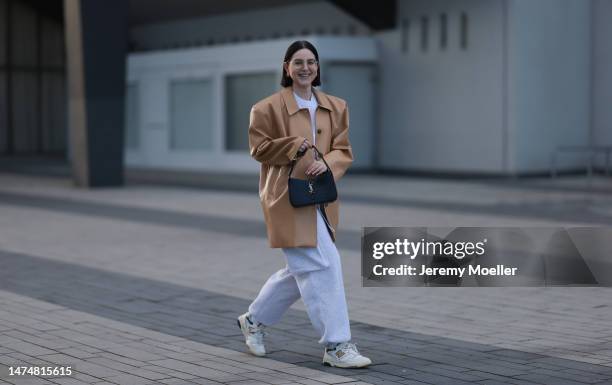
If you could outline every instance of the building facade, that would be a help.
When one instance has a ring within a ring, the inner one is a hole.
[[[126,168],[257,173],[257,165],[248,155],[248,114],[252,103],[280,89],[281,59],[291,40],[309,39],[320,49],[323,90],[348,100],[351,117],[351,139],[355,152],[354,170],[468,175],[529,175],[549,172],[552,152],[560,146],[612,145],[612,95],[612,45],[610,41],[612,4],[605,0],[397,0],[358,6],[340,1],[263,2],[254,6],[238,0],[231,9],[223,2],[173,2],[132,0],[123,22],[127,24],[124,95],[118,96],[124,108],[121,146]],[[53,33],[44,33],[44,12],[28,1],[0,0],[0,17],[9,21],[33,11],[35,23],[5,23],[0,40],[7,42],[0,52],[0,111],[4,111],[0,135],[0,152],[7,154],[48,153],[51,146],[75,162],[69,139],[70,115],[66,120],[61,94],[66,94],[64,61],[48,62],[64,49]],[[37,69],[32,76],[20,71],[19,41],[37,36],[37,51],[28,63]],[[560,169],[568,171],[583,167],[584,157],[567,156],[560,160]],[[55,24],[68,30],[69,20],[65,18]],[[27,98],[36,99],[36,111]],[[82,25],[90,22],[81,12]],[[65,0],[63,7],[79,0]]]

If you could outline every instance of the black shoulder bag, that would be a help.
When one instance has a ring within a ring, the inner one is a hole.
[[[315,146],[312,146],[319,158],[322,159],[327,167],[326,171],[316,176],[310,177],[306,180],[291,177],[295,165],[299,159],[297,155],[292,161],[288,181],[289,199],[293,207],[301,207],[331,202],[337,200],[337,191],[333,175],[329,166],[320,152]]]

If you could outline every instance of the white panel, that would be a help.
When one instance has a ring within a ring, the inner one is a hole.
[[[545,172],[549,170],[552,152],[559,145],[587,145],[589,137],[590,91],[590,3],[582,0],[511,0],[509,11],[509,134],[513,149],[510,153],[512,166],[516,172]],[[573,168],[584,166],[583,158],[566,156],[560,166]]]
[[[126,95],[125,99],[126,103],[125,110],[125,121],[124,125],[125,139],[125,147],[131,149],[139,148],[140,142],[140,123],[139,92],[139,88],[137,84],[131,84],[126,87]]]
[[[427,1],[398,1],[398,20],[410,20],[409,51],[403,53],[399,30],[380,35],[381,75],[380,123],[376,129],[380,136],[381,146],[379,150],[382,167],[409,170],[463,172],[503,172],[503,92],[503,0],[431,0]],[[464,11],[469,17],[468,48],[464,51],[460,45],[460,18]],[[443,50],[440,46],[440,12],[448,16],[448,46]],[[421,48],[421,19],[424,15],[429,17],[428,50],[424,53]]]
[[[592,92],[593,112],[593,142],[598,145],[612,146],[612,38],[612,22],[612,2],[608,0],[595,0],[593,7],[594,50],[592,54],[593,64],[593,88]]]
[[[325,91],[346,100],[349,107],[350,140],[354,156],[353,168],[370,168],[373,164],[373,156],[375,129],[374,125],[375,85],[375,75],[376,67],[371,64],[347,63],[334,63],[325,67],[323,86]]]
[[[213,101],[212,84],[210,80],[195,80],[175,80],[171,82],[170,89],[170,140],[169,145],[172,150],[208,150],[214,148],[213,137]]]
[[[277,84],[280,80],[274,72],[269,73],[260,73],[252,74],[230,75],[226,77],[226,139],[225,146],[226,150],[237,151],[248,151],[248,132],[250,111],[253,104],[261,99],[274,93],[278,88]]]

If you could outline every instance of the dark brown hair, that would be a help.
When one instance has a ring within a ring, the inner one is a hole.
[[[305,40],[299,40],[294,42],[288,47],[284,58],[282,72],[281,85],[284,87],[291,86],[293,82],[292,78],[287,74],[284,67],[284,63],[288,63],[296,52],[304,48],[310,50],[314,55],[318,64],[319,62],[319,58],[318,53],[315,47],[309,42]],[[316,78],[312,81],[312,86],[318,86],[321,84],[320,77],[320,65],[318,65]]]

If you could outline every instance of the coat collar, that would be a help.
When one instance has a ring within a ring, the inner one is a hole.
[[[289,115],[293,115],[295,113],[299,110],[297,103],[294,97],[292,87],[288,86],[289,87],[284,87],[281,91],[281,96],[287,108]],[[332,108],[327,95],[313,87],[312,89],[316,99],[319,107],[324,108],[330,111],[332,110]]]

